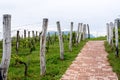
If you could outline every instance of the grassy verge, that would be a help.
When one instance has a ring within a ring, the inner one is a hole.
[[[106,40],[106,37],[102,36],[94,38],[92,38],[88,39],[90,40],[94,40],[92,41],[97,40]]]
[[[66,70],[72,62],[83,47],[88,40],[86,40],[85,41],[81,41],[79,45],[76,47],[77,46],[73,46],[73,50],[71,53],[68,49],[68,46],[69,44],[67,40],[65,40],[64,45],[64,51],[65,51],[64,55],[65,59],[64,60],[60,60],[59,49],[59,41],[55,42],[49,46],[49,52],[46,52],[46,75],[44,76],[40,76],[40,58],[39,56],[40,52],[39,54],[40,49],[39,51],[40,47],[39,44],[41,43],[37,42],[36,41],[35,47],[36,45],[36,49],[31,53],[29,53],[29,48],[27,47],[24,48],[22,45],[20,46],[18,55],[19,55],[22,60],[27,63],[28,67],[28,74],[26,78],[24,75],[24,65],[18,64],[20,63],[16,64],[15,63],[15,59],[13,58],[11,58],[10,68],[9,69],[8,76],[8,80],[59,80],[63,74],[64,74]],[[107,38],[103,37],[98,37],[100,38],[96,38],[88,39],[91,40],[104,40]],[[14,44],[12,48],[12,54],[15,54],[16,53],[15,48],[15,42],[12,44]],[[0,57],[2,57],[2,47],[0,47],[0,51]],[[3,44],[0,45],[1,46]]]
[[[109,53],[108,57],[110,64],[112,67],[114,72],[116,72],[119,79],[120,80],[120,57],[117,57],[115,55],[115,49],[112,49],[108,43],[106,41],[105,43],[105,48],[108,53]],[[118,55],[120,56],[120,54]]]
[[[68,43],[69,45],[68,41],[65,41],[64,44],[64,51],[65,51],[64,55],[65,59],[64,60],[60,60],[59,49],[59,43],[58,41],[51,45],[50,44],[49,50],[50,51],[46,53],[46,75],[44,76],[40,76],[40,58],[39,56],[40,52],[39,54],[40,49],[39,51],[40,46],[38,45],[41,43],[37,42],[36,43],[36,47],[35,51],[34,51],[31,53],[29,53],[29,48],[25,48],[21,46],[19,49],[19,53],[18,54],[21,58],[22,60],[28,64],[28,76],[26,77],[24,77],[24,65],[18,64],[20,63],[16,64],[15,63],[15,59],[13,58],[11,58],[10,67],[9,66],[8,76],[8,80],[59,80],[63,74],[64,74],[66,70],[75,58],[80,51],[87,41],[88,40],[84,41],[80,41],[82,42],[76,47],[77,46],[73,46],[73,51],[71,52],[69,52],[68,47]],[[12,48],[12,54],[15,54],[16,53],[15,48],[15,44]],[[2,50],[0,47],[0,57],[2,57]]]

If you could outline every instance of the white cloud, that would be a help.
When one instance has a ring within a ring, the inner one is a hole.
[[[63,30],[69,29],[70,23],[72,20],[74,23],[74,29],[77,29],[77,26],[78,22],[81,22],[90,24],[90,27],[92,31],[96,31],[99,32],[103,31],[103,33],[106,29],[106,23],[109,22],[114,21],[114,19],[120,15],[120,4],[119,6],[120,0],[1,0],[0,3],[0,29],[2,26],[2,15],[6,13],[8,13],[12,15],[12,24],[12,28],[14,28],[13,26],[20,26],[28,24],[34,24],[38,23],[42,25],[42,18],[46,17],[49,18],[49,25],[55,25],[56,27],[56,21],[60,21],[61,22],[61,26]],[[54,27],[51,27],[48,29],[52,30],[53,29],[54,31]]]

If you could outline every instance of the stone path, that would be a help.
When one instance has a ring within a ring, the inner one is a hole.
[[[112,68],[109,63],[107,57],[108,53],[106,52],[105,51],[104,45],[104,41],[91,41],[87,42],[83,49],[82,48],[81,53],[79,53],[75,60],[74,60],[70,66],[62,77],[61,80],[118,80],[117,76],[112,70]]]

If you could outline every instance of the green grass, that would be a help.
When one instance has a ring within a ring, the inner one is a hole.
[[[92,41],[97,40],[106,40],[106,37],[104,36],[99,36],[101,37],[91,38],[88,40],[94,40]]]
[[[40,55],[40,49],[39,51],[40,47],[39,44],[41,43],[37,42],[36,43],[36,48],[30,55],[29,50],[29,48],[24,48],[21,44],[19,51],[19,55],[22,60],[28,64],[28,75],[26,78],[24,75],[24,65],[19,64],[15,65],[15,59],[13,58],[11,58],[11,61],[8,73],[8,80],[59,80],[65,72],[75,58],[83,47],[88,40],[104,40],[107,38],[103,37],[98,37],[100,38],[95,38],[84,40],[86,41],[81,41],[79,45],[76,47],[77,46],[73,46],[73,50],[71,53],[68,49],[68,44],[69,44],[67,40],[65,40],[64,45],[64,58],[65,58],[64,60],[60,60],[59,49],[59,43],[58,41],[53,44],[50,45],[49,52],[46,52],[46,75],[44,76],[40,76],[40,58],[39,53]],[[12,50],[12,54],[13,54],[17,53],[15,51],[15,42],[13,42],[14,47],[13,45]],[[2,47],[0,47],[0,57],[3,57],[1,56],[2,54]],[[119,70],[118,72],[120,72]]]
[[[105,43],[105,48],[108,53],[109,53],[108,57],[110,64],[112,67],[114,72],[116,72],[119,79],[120,80],[120,57],[117,57],[115,55],[115,49],[111,48],[109,44],[106,42]],[[120,56],[120,54],[118,55]],[[119,49],[119,51],[120,51],[120,50]]]
[[[79,47],[73,46],[73,50],[71,53],[68,49],[68,43],[67,39],[64,43],[64,60],[60,60],[59,49],[59,42],[55,42],[54,44],[50,45],[49,52],[46,53],[46,75],[44,76],[40,76],[40,58],[39,56],[40,52],[39,48],[40,50],[39,42],[36,42],[36,50],[34,51],[30,54],[29,52],[29,48],[25,48],[21,46],[19,50],[19,55],[22,59],[22,60],[28,64],[28,76],[26,77],[24,77],[24,65],[19,64],[15,65],[15,59],[13,58],[11,58],[10,67],[9,66],[8,76],[8,80],[59,80],[64,73],[80,51],[87,41],[88,40],[82,41],[81,42],[78,46]],[[12,48],[12,54],[13,54],[17,53],[15,51],[15,44]],[[0,47],[0,53],[2,53],[2,49]],[[0,54],[1,58],[2,57],[1,55],[3,54]]]

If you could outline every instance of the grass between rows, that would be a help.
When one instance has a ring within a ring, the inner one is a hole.
[[[25,47],[27,48],[21,47],[19,49],[19,55],[22,59],[22,60],[28,64],[28,76],[26,77],[24,77],[24,65],[19,64],[15,64],[15,62],[14,58],[11,58],[10,67],[9,66],[8,76],[8,80],[59,80],[65,72],[69,66],[78,54],[87,41],[86,39],[85,41],[81,41],[79,45],[76,47],[77,46],[73,46],[73,51],[71,52],[69,51],[68,46],[69,45],[68,41],[65,41],[64,44],[64,58],[65,58],[64,60],[60,60],[60,56],[59,52],[60,54],[59,47],[59,42],[54,42],[54,44],[50,45],[50,47],[49,52],[46,52],[46,75],[44,76],[40,76],[40,55],[39,57],[40,51],[40,45],[39,47],[40,43],[38,41],[36,44],[36,50],[34,51],[30,54],[29,52],[29,48]],[[12,54],[15,54],[16,53],[15,48],[15,46],[13,46],[12,49]],[[0,47],[0,57],[2,57],[2,50]]]
[[[50,45],[49,53],[48,51],[46,54],[46,75],[44,76],[40,76],[40,58],[39,56],[40,52],[39,47],[40,49],[39,42],[36,43],[36,50],[34,51],[30,54],[29,52],[29,48],[25,48],[21,47],[19,52],[19,56],[28,64],[28,76],[26,77],[24,77],[24,65],[19,64],[15,65],[15,61],[12,57],[11,60],[10,67],[8,73],[8,80],[59,80],[65,72],[75,58],[83,47],[88,40],[84,41],[80,42],[81,43],[77,46],[79,47],[73,46],[73,51],[71,52],[69,52],[68,47],[68,43],[69,45],[68,41],[65,41],[64,44],[64,48],[65,52],[64,55],[65,59],[64,60],[60,60],[59,53],[59,42],[55,42],[54,44]],[[116,72],[119,79],[120,80],[120,57],[116,57],[115,56],[115,49],[110,47],[106,41],[105,42],[105,48],[108,53],[109,53],[108,56],[109,61],[111,66],[113,67],[113,71]],[[107,38],[103,37],[98,37],[100,38],[96,38],[88,39],[91,40],[104,40]],[[13,46],[12,49],[12,54],[13,54],[17,53],[15,51],[15,46]],[[0,49],[0,53],[2,53],[2,51],[1,46]],[[0,55],[2,58],[2,54]],[[118,55],[120,56],[120,54]]]
[[[108,58],[109,62],[112,67],[114,72],[116,72],[117,75],[119,80],[120,80],[120,57],[117,57],[115,55],[115,48],[110,48],[112,47],[108,44],[109,43],[105,41],[105,47],[106,51],[110,54],[108,54]],[[120,54],[118,55],[120,56]],[[119,51],[120,51],[120,50],[119,49]]]

